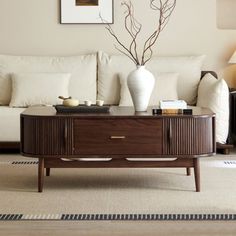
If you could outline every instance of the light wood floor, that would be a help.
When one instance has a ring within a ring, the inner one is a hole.
[[[84,236],[82,235],[91,236],[119,236],[124,235],[133,236],[131,235],[146,236],[161,235],[165,236],[169,235],[174,236],[196,236],[211,235],[217,236],[228,235],[226,236],[236,235],[236,223],[234,222],[161,222],[69,222],[61,221],[57,222],[53,221],[54,222],[0,222],[0,236],[18,236],[37,236],[60,236],[64,235],[69,236]]]

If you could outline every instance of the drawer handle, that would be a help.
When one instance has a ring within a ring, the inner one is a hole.
[[[109,138],[114,139],[125,139],[127,137],[123,136],[112,136]]]

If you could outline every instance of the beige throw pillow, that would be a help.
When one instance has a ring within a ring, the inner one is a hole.
[[[21,73],[17,74],[12,74],[12,96],[11,101],[9,107],[25,107],[35,105],[54,105],[60,103],[58,96],[68,97],[68,88],[69,84],[70,74],[64,73]]]
[[[150,106],[159,105],[159,101],[165,99],[178,99],[177,87],[178,81],[178,74],[174,73],[159,73],[154,77],[156,78],[155,83],[155,85],[151,96],[149,104]],[[132,98],[131,97],[127,84],[127,76],[123,74],[119,74],[120,80],[121,90],[120,97],[120,101],[119,106],[133,106]]]
[[[201,107],[205,107],[211,109],[216,115],[216,142],[222,143],[222,144],[226,143],[227,137],[228,137],[229,121],[229,91],[228,87],[226,83],[223,79],[217,79],[209,73],[204,76],[204,77],[200,83],[198,91],[198,97],[197,106]]]

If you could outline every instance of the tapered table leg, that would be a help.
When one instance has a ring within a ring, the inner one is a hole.
[[[38,169],[38,192],[42,192],[43,190],[44,174],[44,158],[39,158]]]
[[[200,192],[200,169],[199,160],[198,158],[194,158],[194,172],[195,178],[196,192]]]
[[[187,176],[191,176],[191,168],[187,167],[189,168],[186,168],[186,172]]]
[[[46,168],[46,176],[50,176],[50,168]]]

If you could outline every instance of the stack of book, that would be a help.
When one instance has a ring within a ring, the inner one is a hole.
[[[187,103],[183,100],[161,100],[159,106],[161,108],[153,109],[153,113],[154,115],[163,114],[192,114],[192,109],[187,109]]]
[[[160,103],[160,109],[187,109],[187,103],[183,100],[161,100]]]

